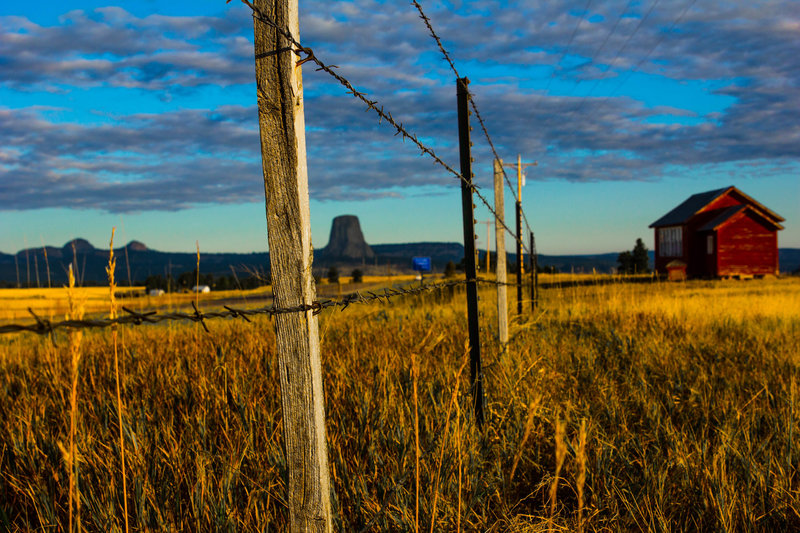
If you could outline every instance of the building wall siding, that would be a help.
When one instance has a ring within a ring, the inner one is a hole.
[[[777,257],[776,232],[745,212],[742,216],[725,225],[719,229],[718,234],[717,252],[718,256],[718,276],[754,275],[777,274]]]

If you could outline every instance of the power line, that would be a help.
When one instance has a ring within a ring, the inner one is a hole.
[[[632,33],[628,35],[628,36],[622,45],[617,51],[613,58],[603,72],[604,73],[608,72],[631,40],[636,34],[661,0],[654,0],[646,14],[642,17]],[[588,93],[584,96],[576,110],[576,114],[580,112],[585,104],[594,92],[601,81],[599,77]]]
[[[697,0],[691,0],[686,5],[678,17],[672,22],[667,31],[663,33],[656,43],[652,46],[641,60],[635,65],[633,69],[629,70],[626,75],[614,89],[606,99],[606,100],[615,94],[628,80],[650,56],[655,49],[659,46],[672,31],[677,24],[679,24],[690,8],[695,4]]]
[[[588,0],[579,20],[575,26],[564,50],[555,65],[546,85],[541,97],[537,101],[536,105],[530,115],[535,115],[549,90],[551,84],[556,75],[561,63],[568,53],[580,25],[583,21],[587,13],[592,2],[592,0]]]
[[[605,38],[602,43],[594,53],[590,57],[591,63],[594,64],[594,58],[598,57],[609,41],[611,36],[614,34],[619,24],[628,10],[632,4],[634,0],[629,0],[625,8],[621,11],[619,16],[609,32],[607,33]],[[571,90],[570,95],[573,93],[582,80],[579,79],[573,87],[572,92]]]

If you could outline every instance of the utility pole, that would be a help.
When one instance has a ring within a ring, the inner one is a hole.
[[[485,221],[478,221],[477,224],[485,224],[487,227],[487,238],[486,253],[487,251],[486,260],[486,273],[488,274],[490,271],[490,267],[491,263],[490,258],[490,245],[491,241],[490,237],[491,235],[490,231],[491,224],[494,222],[490,219]]]
[[[517,311],[518,315],[522,316],[522,277],[523,273],[522,258],[523,253],[522,234],[522,209],[521,205],[522,169],[528,166],[536,166],[537,162],[523,164],[521,161],[521,156],[519,153],[516,165],[517,173],[517,183],[518,187],[517,191],[516,214],[516,244],[517,266],[516,272],[517,280]],[[512,164],[505,164],[505,166],[515,166]]]
[[[38,266],[38,253],[34,252],[34,263],[35,275],[37,286],[37,288],[41,288],[40,281]]]
[[[331,491],[325,423],[325,411],[317,314],[310,308],[317,297],[313,275],[302,78],[301,67],[293,50],[295,45],[285,37],[284,30],[299,42],[298,0],[254,0],[254,34],[256,82],[269,249],[275,306],[280,307],[308,306],[306,311],[275,315],[276,350],[278,355],[285,453],[288,470],[286,502],[289,514],[289,532],[330,532],[332,528]],[[281,31],[260,19],[262,15],[270,17]]]
[[[530,235],[530,258],[531,267],[530,280],[531,310],[534,311],[537,305],[538,293],[537,280],[537,262],[534,233],[531,230]]]
[[[31,287],[30,266],[29,254],[26,237],[24,239],[25,250],[27,281],[27,285],[25,285],[29,288]],[[77,267],[77,263],[75,266]]]
[[[498,337],[504,349],[509,340],[508,327],[507,285],[506,287],[507,277],[504,216],[504,190],[502,160],[497,159],[493,162],[494,180],[494,193],[496,220],[495,221],[496,265],[498,320]]]

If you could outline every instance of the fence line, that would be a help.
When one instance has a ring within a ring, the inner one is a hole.
[[[341,300],[318,300],[312,303],[280,308],[274,306],[254,309],[241,309],[225,306],[226,311],[202,313],[193,302],[194,313],[171,312],[162,314],[154,310],[139,312],[123,307],[125,314],[112,319],[95,319],[52,321],[37,315],[32,309],[28,310],[36,322],[32,324],[14,324],[0,325],[0,334],[23,332],[31,332],[43,335],[50,334],[61,328],[81,329],[94,328],[106,328],[116,324],[138,325],[185,320],[200,322],[207,331],[205,320],[224,318],[241,318],[247,321],[249,316],[262,315],[274,316],[279,314],[312,311],[316,314],[327,308],[338,307],[344,310],[351,304],[363,304],[386,301],[398,296],[418,295],[423,293],[467,284],[473,282],[498,286],[516,286],[518,283],[504,283],[478,278],[440,283],[411,288],[385,288],[381,294],[366,290],[366,295],[357,292],[346,295]],[[248,0],[241,0],[253,12],[253,17],[273,28],[286,38],[295,47],[278,50],[272,53],[289,52],[306,56],[298,61],[298,65],[310,61],[316,64],[320,70],[330,75],[346,88],[351,95],[360,100],[382,120],[388,122],[403,139],[408,139],[472,191],[512,237],[526,249],[525,241],[509,228],[476,186],[440,158],[433,150],[422,143],[415,134],[410,132],[376,101],[370,100],[353,86],[351,82],[333,70],[336,66],[326,64],[315,55],[312,49],[305,47],[286,29],[279,27],[277,23]],[[453,72],[459,77],[458,70],[418,1],[412,1]],[[472,95],[468,91],[468,100],[479,122],[495,158],[500,159]],[[502,173],[514,197],[518,200],[504,168]],[[531,231],[525,213],[521,212],[527,228]]]
[[[466,183],[470,189],[497,219],[498,215],[487,199],[483,195],[478,187],[465,178],[437,155],[434,150],[422,143],[415,134],[411,132],[393,118],[392,114],[379,105],[378,101],[368,99],[365,93],[357,90],[351,82],[333,70],[337,65],[327,65],[317,57],[312,49],[304,46],[294,37],[288,29],[282,28],[271,18],[258,9],[250,0],[240,0],[251,9],[254,18],[273,28],[291,43],[295,48],[289,48],[277,50],[271,53],[292,52],[298,55],[302,54],[306,55],[297,62],[297,66],[307,62],[313,62],[319,67],[315,70],[326,72],[347,89],[349,94],[358,99],[379,117],[379,123],[385,121],[396,130],[396,135],[401,135],[403,139],[408,139],[424,153],[429,156],[437,163],[462,182]],[[508,233],[525,245],[524,240],[518,237],[503,221],[502,225]]]
[[[272,317],[281,314],[312,311],[316,314],[327,308],[339,308],[343,311],[353,304],[358,305],[374,303],[389,303],[391,299],[402,296],[417,296],[426,293],[463,285],[471,282],[496,286],[503,285],[512,286],[516,284],[498,282],[481,278],[472,278],[417,286],[409,288],[401,287],[385,288],[381,291],[358,291],[344,295],[341,299],[331,299],[317,300],[310,304],[303,304],[287,307],[264,307],[251,309],[223,306],[225,311],[202,312],[192,301],[193,313],[176,312],[160,313],[155,310],[135,311],[123,306],[122,310],[127,314],[114,318],[51,321],[38,315],[31,308],[27,309],[35,320],[35,324],[14,324],[0,325],[0,334],[23,332],[30,332],[42,335],[53,334],[58,329],[103,329],[117,324],[134,325],[153,324],[168,321],[179,321],[186,320],[200,323],[208,331],[205,321],[223,318],[240,318],[248,322],[250,316],[265,315]]]

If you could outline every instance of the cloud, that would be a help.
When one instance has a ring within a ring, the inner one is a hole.
[[[752,175],[797,168],[800,131],[800,55],[796,51],[800,4],[783,0],[740,3],[662,3],[599,2],[584,13],[585,2],[507,2],[491,1],[431,5],[428,14],[463,75],[470,75],[472,92],[501,155],[523,153],[540,160],[531,179],[596,180],[649,180],[694,167],[704,169],[733,162],[753,164]],[[0,108],[0,201],[5,209],[30,209],[57,205],[127,211],[180,209],[200,204],[263,201],[255,103],[232,105],[228,102],[203,109],[180,109],[163,113],[114,114],[100,122],[90,116],[70,122],[56,121],[48,108]],[[58,24],[44,27],[25,17],[0,17],[0,86],[9,91],[55,91],[99,87],[155,93],[253,85],[252,23],[245,7],[230,8],[218,17],[138,17],[118,7],[65,13]],[[454,79],[413,7],[399,3],[356,0],[345,2],[304,1],[301,34],[303,43],[378,102],[457,170],[458,161]],[[311,197],[331,201],[410,195],[425,185],[457,186],[456,180],[365,109],[328,75],[306,67],[304,74]],[[662,103],[629,91],[635,81],[631,68],[653,86],[653,95],[695,83],[686,93],[727,102],[708,111],[692,101]],[[492,156],[476,122],[472,124],[477,182],[489,187]]]
[[[92,87],[105,86],[161,90],[171,87],[189,87],[199,85],[226,85],[252,83],[251,46],[246,46],[243,29],[247,26],[248,20],[243,10],[229,10],[224,17],[168,17],[156,15],[139,18],[118,7],[106,7],[89,12],[71,11],[60,17],[60,25],[42,26],[21,17],[0,17],[0,77],[5,85],[18,90],[49,90],[55,87]]]

